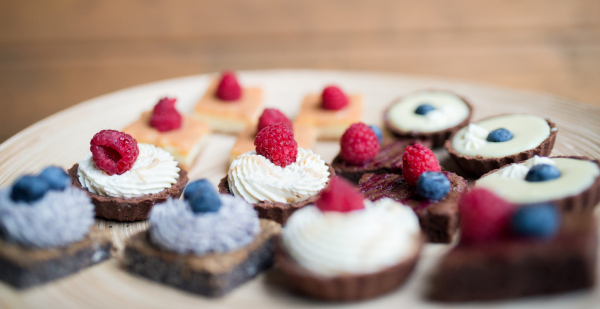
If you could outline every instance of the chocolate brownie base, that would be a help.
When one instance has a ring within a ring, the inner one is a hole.
[[[451,135],[452,135],[461,128],[467,125],[470,121],[473,110],[472,104],[463,97],[456,95],[469,107],[469,114],[466,119],[457,125],[446,129],[435,132],[429,132],[429,133],[413,131],[404,131],[394,126],[390,121],[388,116],[388,112],[391,108],[393,106],[399,102],[403,98],[396,99],[384,112],[384,123],[386,128],[398,138],[408,138],[426,140],[431,141],[432,145],[431,147],[435,148],[443,146],[445,141],[449,139]]]
[[[429,201],[418,196],[415,191],[415,188],[406,183],[401,175],[393,174],[385,174],[381,175],[371,174],[365,174],[361,179],[357,188],[366,198],[372,201],[387,197],[393,199],[411,207],[415,212],[419,219],[421,228],[426,235],[428,241],[435,243],[450,243],[458,227],[459,217],[458,202],[462,194],[468,187],[467,182],[461,177],[453,173],[447,172],[443,172],[447,177],[451,184],[449,193],[442,199],[438,201]]]
[[[261,201],[252,205],[257,212],[260,218],[274,221],[283,225],[293,213],[295,211],[307,205],[312,204],[320,197],[321,193],[329,187],[329,180],[323,189],[318,193],[303,201],[292,203],[285,203],[266,201]],[[234,195],[230,191],[227,176],[225,176],[220,182],[218,186],[219,192],[222,194]],[[329,168],[330,179],[336,175],[331,165],[327,164]]]
[[[24,289],[49,282],[75,273],[81,270],[110,258],[110,251],[112,247],[111,234],[106,230],[102,230],[92,227],[89,234],[82,240],[65,247],[60,248],[38,249],[25,247],[15,243],[0,239],[0,280],[20,289]]]
[[[550,127],[550,135],[538,146],[532,149],[515,154],[499,158],[487,158],[480,156],[468,156],[462,155],[455,150],[452,145],[452,141],[456,132],[446,141],[445,148],[454,162],[465,172],[478,177],[492,170],[500,168],[506,165],[523,161],[533,157],[536,155],[541,156],[549,156],[554,146],[558,131],[555,124],[548,119],[545,119]],[[493,118],[499,116],[494,116],[485,119]]]
[[[465,301],[505,299],[536,295],[551,294],[590,288],[595,284],[597,244],[597,235],[594,221],[589,220],[578,220],[579,229],[575,231],[564,231],[551,241],[516,240],[470,246],[459,245],[450,251],[442,260],[438,267],[437,273],[433,276],[430,298],[441,301]]]
[[[357,185],[362,175],[368,173],[381,174],[402,173],[402,156],[404,153],[407,146],[417,143],[419,143],[426,147],[430,148],[432,144],[427,140],[417,140],[413,139],[399,140],[388,139],[383,142],[377,155],[369,162],[362,165],[353,165],[344,161],[339,154],[335,158],[332,163],[332,166],[338,176],[340,176]]]
[[[127,269],[132,273],[190,292],[212,297],[221,296],[253,278],[259,273],[271,267],[273,262],[273,253],[275,242],[275,237],[281,232],[281,225],[268,220],[260,220],[261,230],[252,243],[245,247],[235,251],[221,254],[211,254],[203,256],[197,256],[192,254],[182,255],[160,249],[150,242],[148,231],[144,231],[135,235],[127,241],[124,256],[124,262]]]
[[[155,194],[150,194],[132,198],[116,197],[107,197],[98,195],[90,192],[86,189],[82,187],[77,175],[78,169],[78,164],[75,164],[72,168],[67,171],[72,180],[73,185],[85,191],[91,199],[95,207],[95,212],[96,216],[110,220],[121,221],[133,221],[146,220],[151,209],[154,204],[165,202],[169,197],[176,198],[180,197],[188,181],[187,171],[180,167],[179,177],[177,181],[172,187]]]
[[[316,274],[307,270],[294,261],[283,249],[280,241],[278,241],[275,258],[277,268],[281,273],[286,284],[293,292],[305,296],[321,300],[330,301],[354,301],[372,298],[389,292],[397,288],[403,284],[409,276],[417,263],[419,258],[423,243],[423,237],[419,236],[419,244],[413,255],[393,266],[384,269],[374,273],[353,275],[349,274],[335,277],[327,277]]]

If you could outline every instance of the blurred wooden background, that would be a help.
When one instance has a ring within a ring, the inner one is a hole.
[[[230,69],[306,68],[373,70],[435,76],[549,92],[594,104],[600,104],[600,1],[596,0],[414,0],[232,0],[228,1],[122,0],[0,0],[0,142],[32,123],[73,104],[112,91],[142,83],[173,77]]]

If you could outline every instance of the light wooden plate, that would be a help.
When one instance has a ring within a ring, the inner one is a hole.
[[[501,113],[517,112],[530,113],[550,118],[558,124],[559,132],[553,155],[584,155],[600,159],[600,108],[554,96],[492,87],[399,75],[370,73],[296,70],[240,72],[242,82],[247,85],[258,85],[264,87],[266,95],[266,106],[277,107],[290,116],[294,117],[304,94],[319,91],[327,84],[334,83],[351,93],[363,93],[365,100],[365,122],[381,124],[383,109],[395,98],[419,89],[432,88],[452,90],[468,98],[475,107],[474,120]],[[189,113],[208,85],[210,76],[202,75],[169,80],[126,89],[89,100],[44,119],[12,137],[0,146],[0,185],[6,186],[21,174],[28,172],[38,173],[45,166],[53,164],[68,168],[84,157],[89,150],[89,140],[100,129],[121,129],[139,117],[140,113],[151,108],[161,96],[172,95],[178,98],[178,109]],[[262,275],[220,299],[209,299],[184,292],[131,275],[120,268],[116,258],[107,262],[44,286],[20,292],[0,282],[0,307],[80,308],[85,307],[110,308],[163,308],[213,308],[234,307],[238,308],[320,307],[331,305],[315,302],[292,296]],[[444,245],[427,245],[415,272],[404,286],[391,294],[370,301],[344,305],[350,308],[435,308],[443,305],[426,301],[423,296],[427,287],[427,279],[437,260],[450,246]],[[190,172],[190,179],[207,178],[215,185],[226,174],[228,153],[234,142],[234,136],[217,134],[212,137],[210,143]],[[529,298],[525,300],[470,304],[466,307],[489,305],[497,307],[532,308],[586,308],[600,305],[600,286],[591,291],[548,297]],[[124,223],[97,220],[97,226],[112,229],[116,245],[121,249],[125,238],[148,227],[145,222]],[[314,151],[330,162],[338,151],[338,143],[317,143]],[[448,158],[442,149],[436,152],[444,164]]]

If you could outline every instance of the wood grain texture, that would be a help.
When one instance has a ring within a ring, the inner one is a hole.
[[[512,112],[532,113],[553,119],[559,129],[556,145],[552,155],[583,155],[600,158],[600,108],[554,96],[462,83],[392,74],[327,71],[276,70],[240,72],[243,84],[264,86],[267,106],[279,108],[292,118],[297,112],[304,94],[317,91],[325,84],[335,82],[348,91],[362,93],[365,99],[365,122],[381,124],[383,110],[393,99],[419,89],[428,88],[448,89],[466,97],[474,106],[474,120],[501,113]],[[180,110],[189,113],[208,85],[210,76],[200,75],[160,82],[123,90],[86,101],[39,122],[0,145],[0,185],[5,186],[23,173],[40,171],[46,165],[55,164],[68,168],[84,157],[89,150],[89,139],[100,129],[120,129],[137,119],[140,113],[151,108],[159,97],[170,94],[178,97]],[[251,307],[270,308],[291,307],[306,308],[324,305],[292,296],[280,288],[273,274],[263,275],[236,290],[222,299],[212,300],[182,292],[130,275],[121,269],[116,259],[51,284],[23,292],[16,291],[0,283],[0,308],[22,307],[69,308],[95,307],[99,308],[130,307],[160,308],[165,307],[190,308],[247,308]],[[402,288],[388,295],[371,301],[347,305],[348,308],[385,308],[401,306],[408,308],[438,308],[442,305],[424,301],[423,296],[427,287],[427,278],[439,258],[449,247],[444,245],[427,244],[416,271]],[[214,186],[226,174],[228,155],[235,139],[233,135],[215,134],[190,172],[190,179],[208,178]],[[558,308],[589,307],[600,302],[600,286],[589,292],[491,304],[492,306],[516,308]],[[122,249],[124,239],[147,228],[147,222],[119,223],[97,219],[96,226],[111,229],[118,248]],[[340,149],[336,142],[319,142],[313,150],[330,163]],[[443,149],[436,154],[444,166],[451,169],[452,165]],[[477,303],[465,307],[478,307]]]

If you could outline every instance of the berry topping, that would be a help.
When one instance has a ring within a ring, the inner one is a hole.
[[[486,140],[489,142],[504,142],[512,139],[513,138],[513,134],[509,131],[507,129],[501,128],[490,132],[487,137]]]
[[[428,171],[439,172],[442,170],[436,157],[431,150],[424,146],[418,143],[413,145],[409,145],[406,149],[402,157],[403,169],[403,176],[406,182],[411,185],[416,185],[418,179],[421,174]]]
[[[378,139],[380,144],[382,143],[383,139],[383,133],[381,129],[378,126],[374,125],[369,125],[369,129],[370,127],[376,135]]]
[[[150,121],[150,125],[155,128],[159,131],[162,132],[168,131],[181,128],[182,122],[182,117],[175,107],[176,99],[172,98],[165,97],[160,100],[155,106]]]
[[[482,242],[497,240],[508,235],[508,229],[512,213],[514,209],[514,205],[500,198],[487,189],[477,188],[463,195],[459,203],[459,210],[461,218],[461,241],[468,244]]]
[[[67,173],[61,168],[56,166],[49,166],[44,169],[38,176],[40,178],[46,181],[49,185],[49,189],[53,190],[57,190],[61,191],[71,184],[71,180]]]
[[[340,143],[341,149],[340,154],[343,160],[351,164],[360,165],[369,161],[375,157],[379,151],[379,140],[375,132],[368,126],[363,123],[354,123],[345,132],[341,138]]]
[[[339,110],[347,106],[349,101],[348,98],[339,87],[331,85],[333,86],[328,86],[323,90],[322,95],[322,108],[329,110]]]
[[[292,124],[290,120],[282,113],[278,109],[270,108],[266,108],[263,112],[258,121],[257,133],[259,132],[264,128],[273,123],[281,122],[287,124],[292,129]]]
[[[219,196],[216,192],[211,184],[205,179],[202,179],[189,183],[186,187],[183,195],[185,200],[190,204],[191,208],[194,213],[200,213],[217,212],[220,208],[222,204]]]
[[[539,164],[534,166],[530,169],[526,175],[525,180],[529,182],[539,182],[552,180],[560,177],[561,175],[560,171],[554,166],[547,164]]]
[[[364,209],[364,197],[355,189],[351,183],[337,176],[331,179],[329,188],[323,192],[315,204],[322,212],[328,211],[347,212],[355,210]]]
[[[12,186],[10,194],[11,199],[16,202],[24,202],[29,203],[41,199],[50,188],[49,184],[42,178],[31,175],[24,175],[18,179]]]
[[[296,161],[297,158],[298,148],[291,129],[286,123],[273,123],[263,129],[258,133],[254,142],[257,154],[264,156],[277,166],[284,167]]]
[[[445,197],[448,193],[450,189],[450,182],[444,174],[440,172],[431,172],[423,172],[419,177],[416,184],[416,190],[419,196],[432,200],[439,200]]]
[[[554,204],[540,204],[523,207],[517,210],[512,217],[511,224],[513,233],[520,236],[540,238],[549,238],[555,235],[558,231],[560,224],[560,215]]]
[[[220,99],[224,101],[234,101],[240,99],[242,94],[242,90],[238,82],[236,77],[233,72],[223,72],[222,76],[217,89],[216,96]]]
[[[128,134],[114,130],[102,130],[94,135],[90,143],[90,149],[92,153],[93,160],[97,167],[110,175],[120,175],[130,170],[137,159],[139,152],[136,140]]]
[[[416,114],[421,115],[425,115],[430,112],[434,110],[436,108],[429,104],[420,104],[415,111]]]

